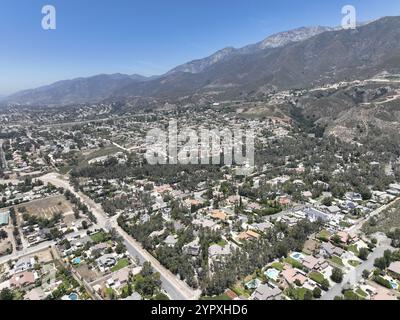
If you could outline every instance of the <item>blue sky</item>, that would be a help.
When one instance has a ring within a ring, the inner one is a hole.
[[[301,1],[283,0],[112,0],[0,0],[0,94],[8,94],[18,90],[35,87],[59,80],[102,73],[137,73],[146,75],[161,74],[175,66],[191,60],[204,57],[226,46],[239,47],[259,41],[274,33],[302,26],[323,25],[335,26],[340,24],[342,18],[341,9],[344,5],[351,4],[356,7],[359,21],[364,21],[388,15],[400,15],[400,0],[305,0]],[[57,10],[57,30],[45,31],[41,28],[42,7],[48,4],[54,5]]]

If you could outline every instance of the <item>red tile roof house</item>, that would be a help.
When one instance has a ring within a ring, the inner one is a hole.
[[[35,284],[35,278],[34,273],[25,271],[27,272],[24,272],[13,275],[10,281],[11,286],[18,287],[16,288],[25,287],[34,284]]]
[[[283,278],[289,285],[292,285],[297,279],[298,281],[302,285],[307,281],[307,277],[299,270],[293,268],[289,268],[285,270],[281,274]]]

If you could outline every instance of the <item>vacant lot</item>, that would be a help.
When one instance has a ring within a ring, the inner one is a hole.
[[[387,233],[397,228],[400,228],[400,203],[398,202],[376,217],[373,218],[364,224],[362,229],[365,233],[370,234],[378,232],[382,232]]]
[[[83,265],[78,265],[80,266],[76,268],[77,273],[84,279],[88,282],[92,282],[99,278],[99,274],[93,270],[89,269],[88,265],[86,264],[81,264]]]
[[[73,213],[71,204],[62,196],[54,196],[56,197],[51,197],[43,199],[37,200],[27,203],[22,204],[16,207],[18,214],[17,214],[19,222],[22,220],[22,216],[24,213],[41,218],[47,219],[51,219],[54,215],[61,212],[64,216]]]

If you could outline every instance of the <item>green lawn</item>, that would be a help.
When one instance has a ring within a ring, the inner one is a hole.
[[[322,284],[325,279],[323,275],[321,273],[314,271],[312,272],[307,276],[311,279],[319,284]]]
[[[355,260],[351,260],[347,262],[351,265],[351,266],[356,267],[361,264],[360,263],[360,262]]]
[[[344,263],[343,263],[342,259],[337,256],[332,256],[331,260],[330,258],[329,261],[338,266],[344,267]]]
[[[303,265],[298,261],[290,257],[289,257],[284,260],[284,261],[289,264],[293,266],[295,268],[297,268],[301,270],[303,269]]]
[[[356,295],[357,294],[363,298],[365,298],[369,295],[367,293],[362,290],[363,289],[358,288],[356,291]]]
[[[358,249],[356,245],[351,245],[347,247],[347,250],[353,252],[357,257],[359,254],[359,253]]]
[[[225,294],[220,294],[222,295],[211,297],[201,297],[200,300],[211,301],[217,301],[232,300]]]
[[[330,233],[326,230],[322,230],[317,236],[317,239],[319,239],[323,241],[328,241],[330,237]]]
[[[283,271],[284,269],[284,265],[282,263],[278,262],[275,262],[271,264],[271,267],[277,269],[275,270]]]
[[[233,287],[232,290],[234,292],[239,296],[248,297],[250,297],[250,295],[247,291],[247,290],[241,287],[237,286],[235,287]]]
[[[98,233],[91,235],[90,238],[96,243],[101,243],[106,241],[107,239],[107,234],[104,232],[98,232]]]
[[[120,260],[119,260],[115,266],[110,269],[112,270],[110,271],[115,272],[121,269],[126,267],[130,264],[128,259],[122,259]]]
[[[304,300],[304,296],[308,289],[300,287],[298,288],[292,288],[287,290],[289,291],[286,292],[288,296],[295,300]]]

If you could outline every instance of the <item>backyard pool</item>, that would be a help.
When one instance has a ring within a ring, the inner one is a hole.
[[[303,254],[298,252],[295,252],[291,254],[291,258],[295,259],[296,260],[301,260],[305,257],[304,256]]]
[[[398,287],[398,283],[394,280],[389,280],[390,283],[392,287],[392,289],[397,290],[399,286]]]
[[[76,301],[74,300],[78,300],[79,296],[78,298],[78,294],[74,293],[71,293],[69,296],[69,300]]]
[[[78,258],[74,258],[72,261],[73,264],[77,265],[81,263],[81,258],[77,257]]]
[[[278,279],[280,271],[279,271],[274,268],[270,269],[268,269],[264,274],[269,278],[276,281]]]

